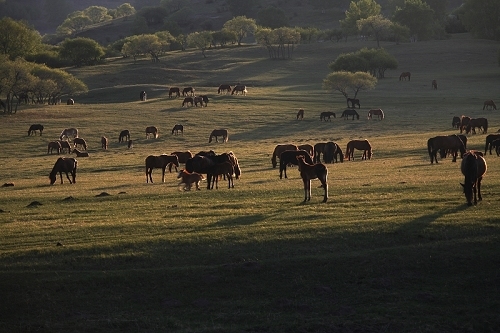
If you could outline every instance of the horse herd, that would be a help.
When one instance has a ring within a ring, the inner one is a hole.
[[[358,121],[360,118],[359,113],[354,109],[347,109],[342,112],[340,118],[347,120],[351,116],[353,121],[355,117]],[[367,116],[368,119],[372,119],[376,116],[378,120],[383,120],[385,116],[383,109],[372,109],[368,111]],[[331,111],[325,111],[320,113],[320,121],[331,121],[331,117],[336,118],[336,113]],[[300,109],[297,114],[297,120],[302,120],[304,117],[304,110]]]

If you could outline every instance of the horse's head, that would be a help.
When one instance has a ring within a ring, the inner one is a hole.
[[[50,181],[50,185],[53,185],[55,183],[56,179],[57,173],[50,173],[49,176]]]

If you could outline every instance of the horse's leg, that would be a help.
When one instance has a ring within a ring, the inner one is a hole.
[[[477,181],[477,185],[478,199],[480,201],[482,201],[481,188],[481,183],[482,177],[479,177]]]
[[[59,172],[60,176],[61,184],[63,184],[62,171]]]
[[[211,189],[210,187],[212,181],[213,183],[212,175],[213,174],[207,173],[207,189],[209,190]]]
[[[165,181],[165,175],[166,165],[162,167],[162,183],[166,182]]]
[[[327,178],[326,174],[319,176],[319,178],[320,180],[324,189],[324,197],[323,202],[326,203],[328,199],[328,189]]]
[[[311,184],[309,183],[311,183],[310,179],[304,177],[303,179],[304,187],[305,197],[304,202],[306,202],[310,200],[310,199],[311,193],[310,195],[311,190],[310,188]]]

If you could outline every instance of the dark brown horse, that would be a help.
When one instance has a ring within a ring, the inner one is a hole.
[[[488,100],[484,102],[483,106],[483,110],[488,109],[493,109],[497,110],[496,105],[493,100]]]
[[[347,106],[348,108],[352,108],[354,109],[357,104],[359,109],[360,107],[360,103],[359,99],[351,98],[347,98]],[[351,103],[351,105],[348,104]]]
[[[411,73],[409,72],[403,72],[400,74],[399,81],[404,80],[406,80],[407,77],[409,82],[411,78]]]
[[[493,147],[492,146],[492,142],[498,139],[500,139],[500,134],[488,134],[486,138],[485,150],[484,154],[486,154],[489,149],[490,156],[491,154],[492,156],[492,152],[491,151]]]
[[[362,160],[365,159],[363,160],[371,159],[372,155],[373,155],[372,151],[372,147],[369,141],[367,140],[352,140],[350,141],[349,141],[346,148],[345,157],[349,160],[354,160],[354,149],[361,150],[363,151]]]
[[[282,152],[283,152],[286,150],[296,150],[300,149],[295,145],[291,144],[279,144],[275,146],[272,156],[271,160],[272,162],[272,167],[275,168],[276,168],[277,164],[277,158],[280,158]]]
[[[183,125],[179,124],[175,124],[172,130],[172,135],[178,135],[180,131],[181,134],[183,134]]]
[[[130,134],[129,130],[122,130],[119,135],[119,142],[130,141]]]
[[[304,150],[286,150],[281,153],[280,158],[280,179],[282,179],[283,173],[283,171],[286,179],[287,177],[286,169],[287,165],[298,165],[298,162],[297,157],[299,156],[303,156],[306,161],[311,164],[313,164],[312,158],[308,152]]]
[[[462,115],[461,117],[460,128],[460,133],[461,133],[466,130],[467,126],[469,123],[471,119],[471,117]]]
[[[190,173],[195,172],[202,174],[207,174],[207,189],[211,189],[210,184],[212,180],[214,171],[213,169],[215,165],[218,161],[215,160],[215,156],[208,156],[196,155],[191,158],[187,160],[185,166],[185,170]]]
[[[228,140],[228,133],[227,129],[214,129],[211,133],[209,139],[209,143],[211,143],[214,136],[216,140],[217,143],[218,141],[218,137],[221,136],[223,140],[221,141],[223,142],[227,142]]]
[[[182,106],[183,108],[186,104],[188,106],[190,103],[192,107],[194,105],[194,101],[193,97],[187,97],[183,99]]]
[[[190,96],[188,95],[194,96],[195,93],[193,92],[195,91],[193,87],[185,87],[182,92],[182,96]]]
[[[323,120],[326,122],[327,121],[331,121],[331,117],[332,115],[335,119],[336,118],[336,114],[333,112],[327,111],[325,112],[321,112],[320,115],[320,121]]]
[[[432,83],[432,88],[436,90],[437,90],[437,81],[436,80],[432,80],[432,81],[431,85]]]
[[[189,159],[193,157],[193,155],[188,149],[187,151],[181,152],[177,151],[170,154],[172,155],[176,155],[178,158],[179,163],[186,163],[188,159]],[[171,172],[172,167],[173,163],[170,163],[169,166],[169,172]],[[175,171],[177,171],[177,167],[175,167]]]
[[[151,183],[153,183],[152,176],[152,170],[155,168],[162,168],[162,181],[164,184],[165,178],[165,172],[166,166],[171,163],[178,167],[179,167],[179,161],[177,155],[169,155],[163,154],[158,156],[150,155],[145,159],[146,175],[146,180],[148,184],[148,176]]]
[[[82,138],[76,137],[78,138],[74,138],[73,144],[74,142],[74,146],[76,149],[79,145],[80,146],[85,150],[87,150],[87,145],[86,141]]]
[[[324,190],[324,197],[323,202],[326,203],[328,199],[328,187],[327,180],[328,172],[327,167],[323,164],[319,163],[315,164],[309,163],[305,160],[304,156],[300,155],[301,156],[297,156],[300,174],[303,181],[305,195],[304,202],[310,201],[311,195],[311,179],[319,179]]]
[[[452,128],[456,128],[459,129],[461,124],[461,118],[457,116],[454,116],[452,119]]]
[[[73,158],[58,158],[54,165],[52,170],[49,175],[50,183],[52,185],[55,183],[57,174],[58,172],[60,175],[61,184],[63,184],[63,180],[62,175],[63,171],[65,174],[71,185],[72,184],[76,183],[77,159]],[[72,180],[68,177],[70,172],[72,176]]]
[[[44,126],[40,124],[32,124],[29,129],[28,132],[28,136],[32,135],[30,134],[36,135],[36,131],[38,130],[41,137],[44,129]]]
[[[473,151],[468,151],[463,157],[461,164],[461,173],[465,176],[464,183],[460,185],[462,185],[468,206],[476,205],[478,200],[480,201],[482,200],[481,191],[481,183],[483,175],[486,173],[487,167],[486,162],[481,153]]]
[[[300,119],[301,121],[304,117],[304,111],[303,109],[299,109],[298,113],[297,111],[296,119],[298,120]]]
[[[155,139],[158,138],[158,128],[154,126],[148,126],[145,131],[146,135],[146,139],[148,139],[152,134]]]
[[[314,146],[313,146],[309,144],[301,144],[303,145],[298,145],[298,149],[301,150],[307,151],[311,157],[312,159],[314,156]]]
[[[108,147],[109,139],[108,141],[107,137],[103,136],[101,138],[101,145],[102,149],[105,149],[105,151]]]
[[[59,141],[52,141],[48,143],[48,147],[47,154],[52,154],[53,150],[55,149],[58,155],[59,154],[61,153],[61,145]]]
[[[67,150],[68,155],[70,152],[71,154],[71,147],[69,143],[69,141],[63,140],[59,140],[58,142],[60,143],[61,147],[61,151],[63,154],[66,148]]]
[[[347,109],[342,113],[341,118],[345,118],[343,119],[346,120],[350,117],[348,116],[352,116],[352,119],[353,121],[355,116],[359,121],[359,115],[356,110],[352,109]]]
[[[177,87],[171,87],[169,90],[169,98],[178,97],[180,97],[180,89]]]
[[[229,85],[225,84],[221,84],[218,89],[218,94],[221,94],[222,92],[229,93],[232,91],[232,87]]]
[[[385,116],[384,117],[384,113],[382,109],[372,109],[368,111],[368,113],[367,118],[372,120],[373,116],[378,116],[376,117],[380,120],[383,120]]]
[[[482,129],[483,134],[487,134],[488,124],[488,120],[485,118],[471,118],[465,130],[466,134],[472,133],[476,134],[476,127]]]
[[[238,95],[238,93],[241,93],[242,95],[246,95],[247,91],[246,86],[244,85],[236,85],[233,89],[231,93],[231,95],[235,95],[234,94]]]
[[[232,163],[228,161],[227,161],[220,163],[216,163],[213,168],[212,175],[213,179],[211,188],[212,190],[215,182],[216,189],[218,189],[218,182],[219,176],[224,176],[224,178],[228,180],[228,188],[234,188],[234,179],[233,181],[234,168]]]
[[[140,94],[140,101],[146,101],[147,99],[147,95],[146,91],[141,91]]]
[[[450,135],[448,136],[438,136],[430,138],[427,143],[428,147],[428,152],[430,159],[432,165],[434,161],[438,164],[437,157],[437,152],[441,150],[441,156],[445,156],[448,151],[452,154],[453,158],[452,162],[456,162],[459,150],[462,157],[465,152],[465,146],[461,138],[457,135]]]

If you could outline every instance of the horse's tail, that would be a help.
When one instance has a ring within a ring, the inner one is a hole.
[[[428,152],[430,159],[431,157],[431,161],[432,163],[433,153],[433,140],[434,142],[433,138],[429,138],[427,144],[428,148]]]
[[[485,117],[483,127],[483,133],[486,134],[488,129],[488,121]]]

